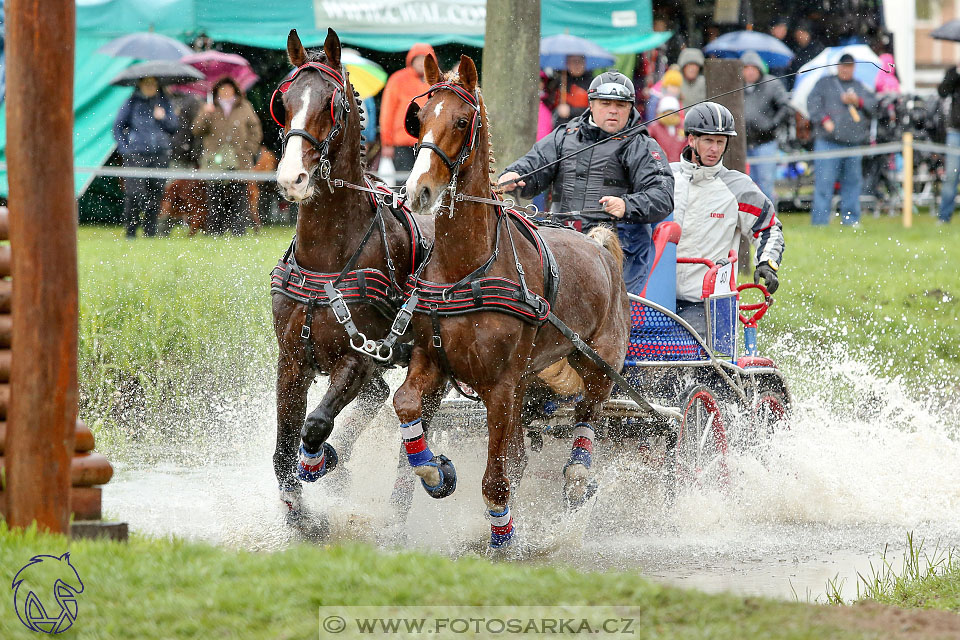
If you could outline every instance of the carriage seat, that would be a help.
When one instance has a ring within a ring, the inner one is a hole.
[[[676,247],[681,235],[681,226],[669,218],[657,226],[653,235],[655,255],[652,269],[639,298],[630,297],[631,330],[625,363],[626,367],[636,366],[641,361],[694,361],[707,359],[708,355],[692,333],[670,315],[648,305],[646,301],[652,302],[675,314],[676,308]]]

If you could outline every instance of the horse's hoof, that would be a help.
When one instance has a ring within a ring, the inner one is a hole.
[[[566,505],[569,510],[575,510],[581,507],[596,493],[598,486],[596,480],[590,476],[589,471],[583,464],[570,464],[564,470],[564,475],[566,479],[563,493]]]
[[[302,488],[300,484],[292,481],[289,485],[280,487],[280,499],[286,505],[287,511],[287,519],[290,520],[290,514],[296,514],[297,518],[301,517],[302,501]]]
[[[314,482],[335,469],[338,464],[338,457],[335,448],[327,442],[323,442],[320,455],[307,453],[301,443],[298,455],[297,473],[297,477],[304,482]]]
[[[439,480],[436,484],[430,485],[421,476],[421,483],[428,494],[435,499],[440,499],[448,496],[455,492],[457,481],[457,477],[455,468],[452,461],[443,455],[433,457],[431,462],[420,467],[435,467],[439,475]]]

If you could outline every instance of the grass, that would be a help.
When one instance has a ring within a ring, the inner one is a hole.
[[[36,554],[58,555],[70,550],[70,560],[84,584],[71,637],[149,640],[153,638],[318,638],[318,607],[364,605],[415,606],[485,605],[541,607],[567,605],[612,607],[621,604],[636,621],[635,638],[737,638],[844,639],[888,637],[857,629],[857,625],[820,606],[724,595],[711,595],[654,584],[632,573],[582,573],[562,568],[496,563],[480,557],[465,557],[456,561],[414,553],[386,554],[358,544],[318,547],[299,544],[278,553],[250,553],[179,541],[133,537],[127,545],[96,541],[70,541],[31,530],[13,534],[0,522],[0,568],[8,580]],[[37,637],[18,622],[10,598],[0,611],[0,637],[9,639]]]
[[[912,532],[907,534],[907,544],[902,564],[898,571],[887,559],[886,549],[878,567],[871,566],[869,575],[859,574],[858,579],[856,601],[870,601],[902,607],[945,610],[960,613],[960,553],[955,549],[942,549],[938,544],[929,553],[924,550],[924,542],[915,543]],[[827,601],[831,604],[846,604],[840,593],[842,585],[835,580],[827,582]]]
[[[843,228],[835,222],[827,228],[810,226],[808,215],[788,214],[783,217],[786,245],[776,305],[760,325],[773,338],[787,334],[803,336],[815,343],[843,342],[862,356],[873,360],[879,371],[927,384],[935,380],[942,385],[945,377],[956,387],[960,378],[960,285],[956,277],[960,256],[960,226],[937,226],[929,215],[915,216],[913,228],[904,230],[900,218],[865,218],[858,229]]]

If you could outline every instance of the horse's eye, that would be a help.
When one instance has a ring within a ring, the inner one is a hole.
[[[468,124],[468,120],[464,118],[459,118],[456,123],[456,127],[459,129],[464,129]]]

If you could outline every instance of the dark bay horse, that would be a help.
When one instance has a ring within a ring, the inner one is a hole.
[[[350,426],[357,430],[370,420],[389,395],[389,387],[381,376],[382,364],[361,350],[367,342],[387,336],[402,293],[398,287],[409,275],[422,250],[412,229],[418,225],[426,241],[432,241],[432,221],[427,219],[400,221],[404,216],[383,210],[390,191],[366,181],[361,146],[359,103],[341,64],[341,44],[335,32],[329,29],[322,52],[306,52],[294,29],[288,37],[287,53],[297,72],[279,87],[271,103],[271,113],[284,129],[284,152],[277,170],[277,181],[284,197],[299,204],[295,241],[272,275],[274,325],[279,344],[277,379],[277,441],[273,464],[282,497],[294,521],[300,517],[302,481],[315,482],[338,464],[337,453],[327,440],[342,409],[359,395],[360,405]],[[306,416],[307,391],[318,373],[329,375],[329,387],[319,406]]]
[[[566,356],[585,382],[584,398],[575,409],[574,446],[564,472],[567,495],[585,493],[590,473],[594,421],[612,389],[612,381],[551,324],[544,322],[551,310],[607,361],[619,369],[627,349],[630,321],[621,265],[612,254],[619,248],[615,233],[605,230],[610,249],[571,229],[539,228],[539,237],[522,237],[523,221],[511,221],[502,207],[472,200],[454,201],[454,193],[481,199],[491,199],[489,127],[473,60],[462,55],[458,76],[449,74],[444,81],[432,57],[425,61],[426,80],[432,85],[423,108],[408,111],[408,131],[418,136],[418,154],[407,184],[407,200],[417,212],[435,214],[435,249],[420,278],[412,282],[411,293],[421,296],[414,322],[415,343],[405,382],[394,395],[394,406],[400,419],[409,461],[428,493],[439,498],[452,492],[457,478],[451,461],[430,452],[421,423],[424,407],[443,393],[448,376],[469,385],[486,405],[489,440],[482,490],[491,522],[491,547],[507,545],[514,532],[508,504],[512,486],[518,482],[527,460],[520,420],[524,392],[536,373]],[[561,283],[551,304],[550,273],[543,263],[554,264]],[[456,311],[477,302],[471,313]]]

